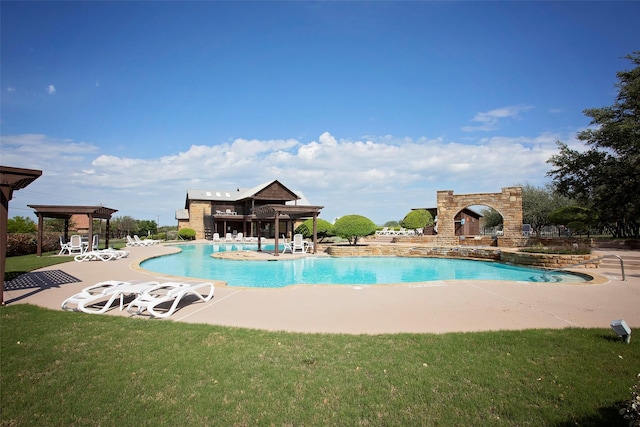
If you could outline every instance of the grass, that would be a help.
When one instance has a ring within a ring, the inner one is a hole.
[[[346,425],[541,425],[570,426],[627,425],[617,412],[631,396],[630,389],[640,371],[640,346],[636,340],[629,345],[620,343],[609,329],[577,329],[445,334],[409,334],[361,336],[282,333],[54,311],[27,305],[16,305],[0,308],[0,416],[3,426],[54,425]],[[8,275],[71,260],[71,257],[27,256],[7,258]]]
[[[57,256],[58,251],[53,251],[51,252],[44,252],[41,257],[34,254],[21,256],[7,257],[5,264],[5,273],[4,280],[9,281],[25,273],[41,268],[66,262],[73,261],[73,256]],[[109,246],[115,249],[119,249],[125,246],[125,242],[122,238],[117,240],[112,240]]]
[[[4,280],[9,281],[17,277],[22,274],[41,268],[66,262],[73,261],[73,256],[52,256],[57,254],[57,252],[49,252],[40,257],[34,254],[30,255],[10,257],[6,258],[5,273]]]
[[[21,304],[0,308],[0,354],[2,426],[52,425],[216,425],[235,426],[262,425],[386,425],[480,425],[511,426],[626,425],[617,412],[631,396],[630,390],[640,369],[640,342],[620,343],[609,329],[534,330],[507,332],[359,336],[287,333],[64,312]]]

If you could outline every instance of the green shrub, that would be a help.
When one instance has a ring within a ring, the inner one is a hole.
[[[351,245],[356,245],[359,238],[362,237],[374,234],[377,228],[374,222],[364,216],[358,215],[347,215],[339,218],[335,223],[333,227],[333,231],[335,235],[347,239]]]
[[[433,225],[434,221],[431,213],[424,209],[416,209],[418,210],[413,210],[407,214],[401,222],[401,226],[405,228],[414,230],[420,228],[424,228],[429,225]]]
[[[194,240],[196,236],[196,231],[190,228],[183,228],[178,232],[178,236],[185,240]]]
[[[37,233],[11,233],[7,235],[7,257],[29,255],[37,253]],[[58,251],[60,250],[59,239],[59,234],[55,233],[43,233],[42,252]]]
[[[322,241],[325,238],[334,235],[333,230],[333,225],[327,221],[319,218],[316,221],[316,229],[318,238]],[[302,234],[306,238],[311,238],[313,234],[313,220],[312,218],[305,221],[295,229],[294,233],[298,234]]]

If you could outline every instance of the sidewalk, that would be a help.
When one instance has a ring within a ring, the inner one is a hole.
[[[492,281],[440,281],[407,285],[345,286],[298,285],[280,289],[253,289],[228,287],[217,281],[214,299],[207,303],[186,304],[171,317],[175,321],[285,331],[312,333],[372,334],[410,332],[415,333],[435,333],[538,328],[591,327],[608,328],[612,320],[623,319],[633,328],[640,328],[640,268],[632,261],[625,265],[626,281],[622,282],[619,262],[613,258],[597,269],[583,269],[579,271],[599,275],[598,284],[563,284]],[[60,278],[46,285],[5,291],[5,301],[10,304],[27,303],[58,310],[62,301],[83,288],[105,280],[150,280],[165,281],[177,279],[141,270],[137,265],[143,259],[176,251],[176,247],[157,245],[146,247],[132,247],[129,258],[106,262],[71,262],[45,268],[38,271],[47,277]],[[597,255],[612,254],[635,261],[640,256],[638,251],[597,251]],[[106,315],[131,316],[126,312],[114,307]],[[274,255],[258,254],[263,258]],[[199,280],[183,279],[191,282]]]

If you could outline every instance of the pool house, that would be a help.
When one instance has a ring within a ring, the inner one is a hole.
[[[297,224],[309,218],[317,219],[322,206],[312,206],[301,192],[291,190],[277,180],[272,181],[247,189],[238,187],[233,190],[207,190],[191,189],[187,191],[184,209],[176,210],[176,218],[178,222],[178,229],[189,228],[195,230],[197,239],[205,239],[212,240],[215,233],[224,238],[226,234],[236,235],[241,232],[244,237],[257,237],[276,238],[284,235],[290,237]]]

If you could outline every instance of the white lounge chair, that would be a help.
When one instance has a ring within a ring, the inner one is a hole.
[[[126,241],[126,246],[129,247],[141,246],[145,246],[144,244],[136,242],[131,236],[127,235],[126,237],[127,243]]]
[[[378,235],[386,235],[388,232],[388,227],[385,227],[381,230],[377,230],[375,234]]]
[[[302,234],[295,234],[293,238],[292,245],[292,253],[295,254],[297,250],[301,252],[299,253],[305,253],[306,251],[306,246]]]
[[[129,253],[128,251],[118,250],[113,249],[109,248],[110,249],[88,251],[81,254],[75,256],[74,259],[77,262],[92,261],[96,260],[105,261],[109,261],[123,258],[128,257]]]
[[[129,256],[130,252],[125,250],[119,250],[111,248],[106,248],[108,249],[101,250],[101,252],[108,252],[113,253],[116,255],[116,259],[118,259],[125,258]]]
[[[204,303],[212,299],[214,294],[214,285],[210,282],[206,282],[194,284],[184,283],[168,282],[159,284],[144,291],[128,305],[127,311],[132,314],[139,315],[146,310],[152,317],[165,318],[171,316],[176,310],[179,304],[184,297],[188,295],[194,295]]]
[[[214,233],[213,236],[213,241],[215,241],[219,242],[221,240],[220,237],[219,233]]]
[[[106,261],[115,260],[117,257],[115,253],[96,250],[97,251],[87,251],[81,254],[76,255],[73,259],[77,262],[80,262],[97,260]]]
[[[243,233],[239,232],[239,234],[238,232],[235,238],[235,241],[239,242],[243,242]]]
[[[68,252],[69,250],[69,255],[76,253],[81,255],[84,251],[81,235],[72,235],[70,239]]]
[[[61,248],[59,253],[58,254],[58,255],[62,255],[66,252],[69,252],[70,243],[68,242],[64,242],[64,239],[62,235],[60,235],[59,239]]]
[[[118,281],[104,281],[92,286],[85,288],[80,292],[68,298],[62,303],[61,308],[67,311],[80,311],[91,314],[102,314],[108,310],[116,300],[120,300],[120,311],[124,306],[124,297],[133,294],[138,295],[148,289],[158,285],[160,283],[154,281],[137,283]]]
[[[233,235],[230,233],[226,233],[225,237],[225,241],[228,242],[232,242],[233,240]]]
[[[142,246],[146,246],[153,245],[157,243],[157,241],[150,239],[146,239],[144,240],[140,239],[138,235],[134,235],[134,241]]]

